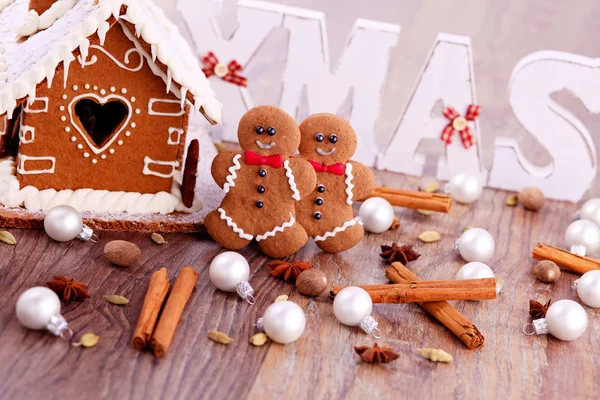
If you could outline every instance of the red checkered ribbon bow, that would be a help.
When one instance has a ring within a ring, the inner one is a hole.
[[[231,60],[228,65],[219,63],[219,60],[213,52],[208,52],[202,59],[204,66],[202,70],[207,78],[214,75],[228,82],[245,87],[247,86],[247,78],[238,74],[244,68],[235,60]]]
[[[328,166],[324,164],[312,160],[308,160],[309,162],[314,168],[316,172],[328,172],[337,175],[343,175],[345,170],[345,165],[342,163],[336,163]]]
[[[262,156],[253,152],[249,150],[246,150],[244,158],[245,163],[249,165],[268,165],[275,168],[281,168],[283,164],[283,155],[279,154],[268,156]]]
[[[468,107],[465,117],[462,117],[453,107],[449,106],[443,110],[443,114],[450,122],[443,130],[441,137],[442,140],[448,145],[452,143],[452,139],[455,131],[459,132],[464,148],[470,148],[475,142],[474,136],[467,122],[468,121],[473,121],[477,119],[481,111],[481,106],[471,104]]]

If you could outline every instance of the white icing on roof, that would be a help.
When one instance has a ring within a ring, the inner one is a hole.
[[[35,34],[20,43],[16,31],[28,13],[28,0],[17,0],[0,10],[0,47],[4,48],[4,53],[0,57],[0,116],[7,112],[10,119],[18,100],[27,96],[31,99],[35,98],[36,86],[47,78],[50,86],[56,69],[60,62],[64,62],[67,79],[69,64],[75,60],[71,52],[79,48],[84,62],[87,57],[90,43],[87,38],[97,32],[102,44],[109,27],[107,21],[111,15],[118,19],[121,5],[127,5],[127,13],[120,18],[135,25],[135,35],[151,45],[153,59],[157,59],[167,67],[166,82],[167,88],[179,97],[189,92],[194,97],[193,107],[198,110],[202,107],[206,116],[216,122],[220,122],[222,106],[215,98],[214,93],[200,67],[197,58],[175,25],[167,19],[163,11],[150,0],[78,0],[74,6],[48,28]],[[171,80],[181,85],[181,90],[171,87]],[[2,72],[2,65],[7,65],[6,71]]]

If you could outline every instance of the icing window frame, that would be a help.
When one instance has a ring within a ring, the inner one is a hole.
[[[181,140],[181,137],[184,133],[184,129],[181,128],[171,127],[168,130],[168,135],[167,144],[172,145],[179,145]],[[172,136],[175,132],[177,134],[176,139],[174,141]]]
[[[40,97],[34,99],[30,102],[26,100],[23,110],[26,113],[32,114],[39,113],[47,113],[49,108],[49,101],[48,97]],[[40,109],[35,109],[29,108],[39,101],[43,102],[44,104],[44,108]]]
[[[23,154],[19,154],[18,161],[17,172],[22,175],[50,174],[55,174],[56,158],[52,156],[28,156]],[[26,161],[50,161],[52,165],[51,167],[46,169],[40,170],[27,170],[25,165]]]
[[[173,99],[164,99],[150,98],[148,105],[148,115],[159,116],[182,116],[185,112],[185,108],[184,104],[181,100]],[[174,113],[170,112],[162,112],[153,110],[153,106],[155,103],[159,104],[163,103],[170,104],[179,104],[180,108],[179,112]]]
[[[144,166],[142,172],[145,175],[150,175],[162,178],[173,178],[177,172],[177,169],[180,165],[179,161],[165,161],[155,160],[145,155],[144,160]],[[173,168],[169,174],[166,174],[154,171],[151,170],[149,166],[153,164],[163,166],[170,166]]]
[[[35,127],[29,126],[22,124],[19,130],[19,142],[22,144],[29,144],[34,142],[35,138]],[[30,133],[31,135],[30,139],[26,138],[27,133]]]

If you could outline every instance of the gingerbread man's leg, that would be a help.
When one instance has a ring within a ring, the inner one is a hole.
[[[330,253],[338,253],[349,249],[353,247],[361,241],[364,235],[364,230],[361,224],[356,223],[356,224],[345,229],[344,231],[336,233],[337,234],[324,240],[314,241],[321,250]]]
[[[302,226],[296,221],[291,227],[285,228],[282,232],[278,232],[274,235],[262,240],[258,241],[259,249],[266,255],[272,258],[281,258],[286,257],[300,250],[308,240],[308,235]]]
[[[221,219],[218,211],[214,210],[205,217],[204,224],[207,231],[212,238],[223,247],[232,250],[238,250],[247,246],[252,241],[243,238],[230,227],[225,220]]]

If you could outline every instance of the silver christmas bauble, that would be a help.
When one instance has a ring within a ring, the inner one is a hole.
[[[491,268],[487,265],[481,262],[471,262],[464,265],[456,274],[455,279],[460,280],[476,279],[491,278],[495,277],[494,273]]]
[[[478,199],[482,192],[483,187],[478,178],[464,173],[458,173],[449,181],[446,187],[446,191],[451,194],[453,199],[460,203],[469,204]]]
[[[364,201],[360,207],[359,212],[359,216],[366,231],[374,233],[381,233],[387,231],[391,226],[394,220],[394,211],[392,205],[385,199],[378,197],[373,197]]]
[[[236,252],[228,251],[217,255],[212,261],[209,268],[209,277],[211,281],[218,289],[229,292],[233,292],[241,282],[247,282],[250,274],[249,265],[245,257]]]
[[[456,246],[461,256],[465,261],[470,262],[478,261],[483,263],[488,261],[492,256],[495,250],[495,243],[493,238],[489,232],[481,228],[470,228],[463,233],[458,240]]]
[[[570,249],[573,252],[580,255],[586,255],[594,252],[600,248],[600,228],[593,222],[586,220],[577,220],[570,224],[565,233],[565,238],[567,245]]]
[[[593,222],[600,227],[600,198],[592,198],[584,203],[579,212],[580,219],[587,220]]]
[[[55,292],[48,288],[44,287],[34,287],[27,290],[20,295],[16,304],[16,314],[20,323],[27,328],[36,330],[47,329],[52,317],[59,316],[61,307],[60,299]]]
[[[371,314],[373,305],[370,295],[363,289],[359,287],[351,286],[343,289],[335,296],[333,304],[334,313],[337,319],[343,324],[349,326],[358,326],[364,318],[369,316]]]
[[[590,307],[596,308],[600,308],[600,270],[593,270],[587,272],[580,278],[576,281],[577,285],[576,289],[579,297],[583,303]]]
[[[62,206],[57,206],[48,211],[44,219],[44,228],[49,237],[60,242],[66,242],[77,238],[81,232],[83,227],[83,223],[81,215],[77,210],[70,206],[66,205],[60,205]]]
[[[291,343],[297,340],[304,332],[306,324],[306,319],[305,314],[301,307],[295,303],[290,301],[278,301],[269,306],[266,310],[263,317],[263,328],[268,337],[272,340],[278,343],[285,344]]]
[[[552,304],[547,311],[545,318],[549,333],[560,340],[567,341],[571,341],[580,337],[586,330],[588,322],[587,314],[581,305],[574,301],[570,300],[561,300]]]

